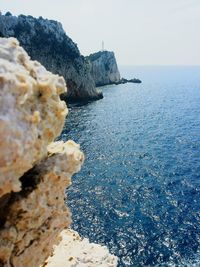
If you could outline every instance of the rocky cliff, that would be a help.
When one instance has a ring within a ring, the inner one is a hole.
[[[84,155],[73,141],[63,142],[52,142],[61,132],[67,112],[66,104],[60,100],[59,95],[67,90],[64,79],[47,71],[39,62],[31,60],[15,38],[0,38],[0,146],[1,150],[0,159],[0,266],[11,267],[21,267],[52,266],[68,267],[77,266],[117,266],[117,258],[109,253],[107,249],[83,240],[75,233],[63,229],[69,227],[71,220],[71,213],[64,203],[64,191],[71,183],[71,176],[80,170],[84,160]],[[58,249],[52,250],[54,244],[58,244]],[[56,253],[61,253],[57,258]]]
[[[115,57],[114,53],[109,51],[102,51],[95,53],[91,54],[87,57],[85,58],[90,62],[91,68],[91,74],[94,79],[96,86],[100,86],[118,83],[120,80],[120,75]]]
[[[67,36],[60,23],[56,21],[44,19],[41,17],[37,19],[31,16],[27,16],[21,15],[17,17],[13,16],[9,13],[5,15],[0,15],[0,37],[16,37],[25,50],[26,50],[33,60],[37,60],[43,64],[48,70],[54,73],[57,73],[65,78],[68,89],[68,93],[63,95],[63,99],[74,100],[97,99],[102,98],[102,93],[95,88],[94,81],[90,73],[90,67],[83,56],[80,53],[76,44]]]

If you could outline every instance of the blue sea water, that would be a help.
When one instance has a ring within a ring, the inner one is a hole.
[[[143,80],[142,84],[130,84],[103,87],[104,99],[83,105],[77,104],[70,107],[70,113],[61,136],[63,140],[72,139],[79,143],[86,156],[85,164],[80,173],[73,177],[73,184],[68,191],[68,203],[71,208],[73,216],[73,228],[79,232],[82,236],[87,237],[92,241],[108,246],[111,252],[119,257],[119,266],[200,266],[200,252],[199,248],[200,240],[200,67],[121,67],[121,75],[127,78],[137,77]]]

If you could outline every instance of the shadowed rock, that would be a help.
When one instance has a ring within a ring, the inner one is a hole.
[[[17,17],[13,16],[9,13],[9,15],[0,15],[0,37],[13,37],[17,38],[22,46],[28,53],[33,60],[37,60],[42,64],[50,71],[62,75],[65,79],[68,88],[68,92],[63,94],[62,98],[65,100],[71,100],[75,101],[84,100],[96,100],[102,98],[103,96],[101,91],[96,89],[94,81],[90,73],[90,67],[83,56],[81,55],[77,46],[66,34],[62,27],[61,23],[51,20],[44,19],[40,17],[37,19],[31,16],[27,16],[21,15]]]

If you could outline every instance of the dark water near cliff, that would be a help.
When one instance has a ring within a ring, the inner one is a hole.
[[[122,75],[128,78],[135,76],[143,80],[141,85],[132,84],[104,87],[104,99],[85,105],[77,105],[72,108],[62,135],[63,140],[71,138],[80,144],[86,155],[86,160],[82,171],[73,178],[73,184],[68,192],[69,200],[73,215],[73,228],[92,241],[107,245],[112,253],[120,258],[119,266],[200,266],[200,253],[199,248],[200,236],[200,97],[200,67],[131,67],[122,69]]]

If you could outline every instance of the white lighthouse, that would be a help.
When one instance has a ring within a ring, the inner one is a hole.
[[[102,41],[102,53],[104,50],[104,41]]]

